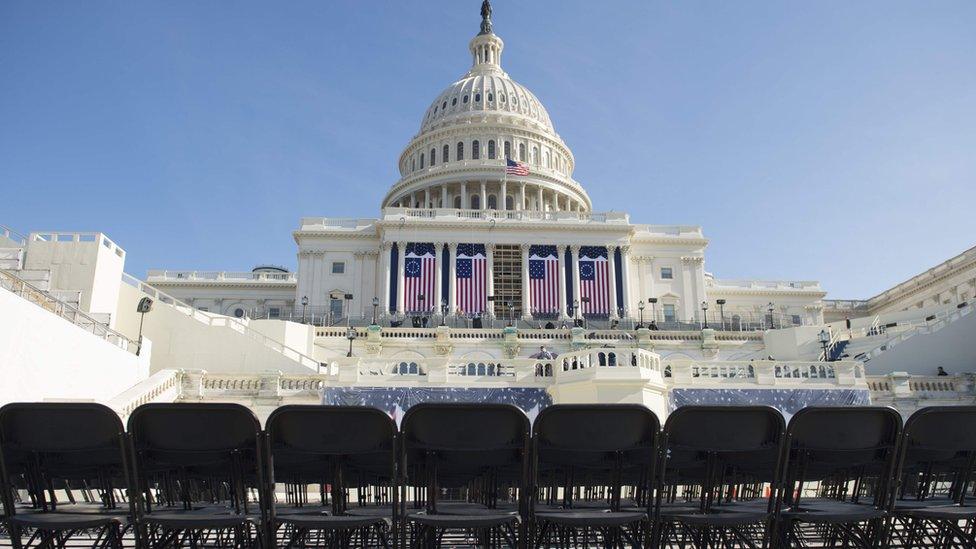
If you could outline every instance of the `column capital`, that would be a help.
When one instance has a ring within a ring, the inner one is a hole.
[[[497,244],[493,243],[485,243],[486,252],[493,252]]]
[[[621,247],[620,245],[621,255],[625,255],[629,254],[631,249],[631,245],[622,245]]]
[[[380,247],[382,251],[387,251],[391,249],[393,243],[389,241],[384,241],[380,243]]]
[[[455,254],[457,248],[459,244],[458,242],[448,242],[447,244],[450,252],[452,255]]]
[[[570,246],[573,256],[578,256],[581,250],[582,245],[576,244],[570,245]]]
[[[556,246],[557,250],[560,255],[560,257],[564,254],[566,249],[567,249],[568,245],[564,244],[557,244]]]

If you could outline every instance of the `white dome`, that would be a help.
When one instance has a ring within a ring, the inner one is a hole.
[[[391,187],[383,201],[383,207],[404,207],[557,211],[563,210],[588,211],[591,206],[589,198],[579,184],[572,179],[575,161],[570,150],[555,131],[548,113],[537,97],[525,87],[511,79],[501,68],[501,57],[505,43],[491,31],[490,6],[486,1],[482,6],[482,31],[468,43],[473,65],[467,73],[440,93],[425,112],[419,130],[401,154],[399,162],[400,180]],[[510,184],[505,172],[507,159],[524,164],[527,174],[513,177]]]
[[[519,115],[536,123],[539,129],[548,133],[555,134],[548,112],[534,94],[525,87],[511,79],[503,72],[473,71],[448,87],[435,99],[427,110],[420,128],[421,133],[455,122],[466,121],[471,114],[480,115]]]

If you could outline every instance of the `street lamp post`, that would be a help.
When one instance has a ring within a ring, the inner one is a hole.
[[[726,304],[726,300],[724,299],[718,299],[716,302],[718,305],[720,309],[720,318],[723,330],[725,329],[724,318],[724,305]]]
[[[441,319],[440,326],[446,326],[446,319],[448,307],[447,301],[444,299],[442,299],[441,304]]]
[[[309,300],[307,296],[303,296],[301,299],[302,311],[302,323],[304,324],[306,320],[306,309],[309,302]]]
[[[770,329],[774,329],[774,318],[773,313],[775,308],[773,303],[769,302],[767,306],[768,311],[769,315],[770,324],[769,325]]]
[[[638,305],[639,315],[639,323],[637,327],[638,329],[642,329],[643,327],[643,314],[645,306],[643,301],[639,301]]]
[[[583,325],[588,328],[588,322],[587,317],[581,313]],[[585,296],[581,298],[582,305],[583,304],[587,304],[590,302],[590,298]]]
[[[819,332],[818,337],[823,349],[823,361],[829,362],[830,360],[828,353],[828,346],[830,339],[830,334],[824,329]]]
[[[357,331],[353,328],[350,325],[347,329],[346,337],[349,342],[349,348],[348,352],[346,356],[351,358],[353,355],[353,342],[358,336]]]
[[[372,316],[372,325],[377,325],[377,310],[379,303],[379,298],[375,296],[372,300],[373,313]]]
[[[346,307],[347,327],[351,325],[351,302],[353,298],[353,294],[348,294],[348,293],[343,295],[346,302]]]
[[[652,308],[652,322],[656,322],[656,305],[658,302],[658,298],[654,297],[650,298],[647,299],[648,303],[651,304]]]
[[[572,306],[573,310],[573,314],[574,326],[578,326],[579,322],[578,315],[579,304],[579,300],[575,299],[574,298]]]
[[[514,303],[510,301],[509,303],[509,307],[510,317],[508,326],[510,327],[514,325],[514,309],[515,311]]]
[[[703,313],[703,328],[707,329],[708,327],[707,314],[708,306],[709,308],[707,301],[703,301],[701,304],[701,308]]]

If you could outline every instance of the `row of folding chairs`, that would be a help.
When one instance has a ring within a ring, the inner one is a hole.
[[[519,408],[497,404],[420,404],[407,411],[399,428],[386,413],[367,407],[283,406],[272,413],[263,429],[251,410],[234,404],[147,404],[132,412],[126,428],[111,409],[91,403],[23,403],[0,407],[0,486],[5,534],[15,547],[306,547],[737,547],[975,547],[972,473],[976,467],[976,407],[926,408],[913,415],[905,425],[895,410],[881,407],[822,407],[801,409],[788,423],[774,407],[687,406],[670,413],[663,428],[654,413],[641,405],[554,405],[540,412],[533,424]]]

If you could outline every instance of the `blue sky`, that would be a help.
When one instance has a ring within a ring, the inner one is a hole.
[[[705,268],[724,278],[820,279],[834,298],[869,296],[976,244],[976,2],[653,2],[535,1],[495,0],[495,30],[506,42],[503,67],[541,99],[576,158],[576,178],[588,189],[596,210],[625,210],[638,223],[701,224],[710,240]],[[375,217],[382,194],[397,178],[395,162],[432,98],[469,68],[467,41],[477,32],[479,1],[105,2],[6,1],[0,7],[0,223],[21,230],[101,230],[129,251],[127,270],[139,276],[154,267],[244,270],[264,261],[294,266],[296,249],[291,236],[300,216]]]

